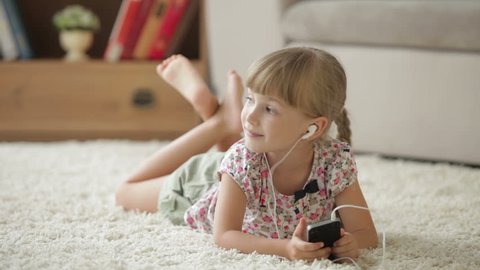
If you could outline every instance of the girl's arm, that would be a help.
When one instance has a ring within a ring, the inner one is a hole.
[[[246,196],[238,185],[228,174],[223,174],[221,179],[220,188],[215,213],[213,232],[215,243],[220,246],[229,249],[237,249],[245,253],[257,252],[263,254],[277,255],[291,259],[301,259],[312,260],[315,258],[325,258],[329,256],[330,252],[330,248],[322,248],[323,244],[319,243],[310,243],[305,241],[304,234],[306,224],[303,219],[296,229],[292,239],[270,239],[263,237],[255,236],[242,232],[242,226],[245,213],[246,203]]]
[[[347,207],[338,210],[341,219],[344,226],[345,232],[342,232],[342,238],[338,240],[332,252],[338,256],[336,257],[350,257],[354,258],[358,257],[359,249],[369,248],[373,248],[377,247],[378,237],[370,212],[365,210]],[[356,180],[352,185],[346,188],[339,194],[335,198],[335,202],[337,206],[344,205],[353,205],[365,207],[368,207],[358,182]]]

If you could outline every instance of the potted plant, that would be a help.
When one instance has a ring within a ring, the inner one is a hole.
[[[93,42],[93,33],[100,29],[100,22],[97,16],[90,10],[80,5],[69,5],[54,14],[53,21],[54,26],[59,30],[60,34],[59,38],[61,47],[67,52],[65,56],[65,61],[79,61],[89,59],[85,52],[90,48]]]

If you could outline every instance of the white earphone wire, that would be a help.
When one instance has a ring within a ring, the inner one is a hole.
[[[277,162],[271,167],[270,166],[267,157],[265,153],[263,153],[267,166],[269,174],[268,177],[268,181],[270,185],[271,191],[273,198],[273,203],[274,205],[273,210],[269,207],[269,211],[272,216],[274,220],[273,220],[276,230],[278,239],[279,237],[280,239],[280,231],[278,227],[277,220],[276,210],[277,206],[276,200],[275,189],[273,182],[273,174],[276,168],[284,161],[297,145],[303,138],[303,135],[302,137],[298,139],[285,155]],[[270,206],[270,202],[267,205]],[[270,195],[269,198],[270,200]]]

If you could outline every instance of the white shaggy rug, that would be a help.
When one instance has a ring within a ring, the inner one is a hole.
[[[300,261],[292,262],[278,257],[253,254],[247,254],[219,249],[212,243],[212,236],[194,232],[184,227],[176,227],[154,215],[124,212],[114,206],[113,192],[117,184],[147,156],[161,146],[160,142],[100,141],[83,142],[21,143],[0,143],[0,269],[357,269],[353,266],[334,264],[328,261],[318,261],[311,263]],[[383,228],[386,233],[386,252],[383,269],[480,269],[480,169],[442,164],[434,164],[387,160],[371,156],[358,156],[359,178],[379,231]],[[362,253],[359,263],[363,269],[377,269],[382,261],[382,248]]]

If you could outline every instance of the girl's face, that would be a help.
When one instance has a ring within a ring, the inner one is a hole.
[[[248,89],[246,100],[242,112],[241,117],[244,133],[245,144],[249,150],[259,153],[268,152],[277,152],[288,151],[297,140],[306,132],[308,127],[312,120],[299,110],[289,105],[280,99],[275,97],[262,95],[255,93]]]

